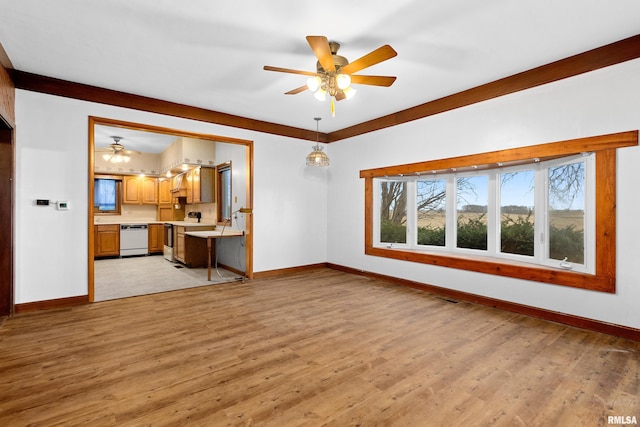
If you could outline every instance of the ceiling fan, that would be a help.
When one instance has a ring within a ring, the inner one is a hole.
[[[105,152],[102,156],[103,159],[112,163],[116,163],[129,162],[132,154],[140,154],[140,152],[125,149],[124,145],[120,144],[120,140],[124,138],[117,136],[110,136],[115,141],[107,147],[101,148],[96,149],[96,152]]]
[[[298,70],[269,66],[264,66],[263,70],[304,75],[309,76],[306,85],[293,89],[284,94],[290,95],[297,94],[307,90],[312,91],[317,100],[323,101],[327,95],[331,97],[331,113],[335,116],[335,107],[334,100],[351,99],[355,94],[356,90],[351,87],[351,83],[388,87],[392,85],[397,78],[393,76],[383,76],[353,75],[355,73],[396,56],[397,52],[390,45],[383,45],[351,63],[344,57],[337,54],[341,44],[334,42],[329,42],[325,36],[307,36],[306,38],[317,59],[316,72]]]

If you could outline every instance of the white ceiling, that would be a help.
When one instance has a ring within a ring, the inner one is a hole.
[[[162,134],[119,127],[115,127],[103,125],[95,125],[94,130],[94,145],[96,149],[105,148],[114,142],[113,136],[121,138],[119,142],[128,150],[132,150],[146,153],[159,154],[178,138],[174,135]]]
[[[640,33],[640,0],[394,0],[345,1],[241,0],[231,1],[197,0],[182,1],[170,0],[0,0],[0,42],[16,70],[142,95],[266,121],[315,130],[314,117],[322,117],[320,131],[331,132],[442,97]],[[305,83],[304,76],[263,71],[264,65],[314,71],[316,59],[305,39],[305,35],[323,35],[342,44],[340,53],[352,61],[386,43],[398,51],[398,56],[359,73],[398,76],[396,83],[389,88],[356,85],[358,92],[354,100],[337,102],[336,118],[330,116],[328,100],[321,104],[307,91],[297,95],[282,94]]]

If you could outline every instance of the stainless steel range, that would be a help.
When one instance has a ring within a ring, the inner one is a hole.
[[[174,243],[173,242],[173,225],[169,223],[164,223],[164,248],[163,255],[164,253],[164,258],[172,262],[176,262],[173,250]]]

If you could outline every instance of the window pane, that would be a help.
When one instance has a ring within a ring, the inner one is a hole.
[[[221,211],[223,219],[228,220],[231,216],[231,170],[227,168],[221,171],[220,176],[221,180],[220,184],[221,196]]]
[[[94,205],[97,210],[102,211],[112,211],[116,210],[117,196],[116,185],[116,181],[112,179],[94,179]]]
[[[585,179],[584,172],[585,167],[584,162],[580,162],[548,168],[548,196],[549,204],[548,209],[549,227],[548,231],[549,239],[549,258],[556,260],[562,260],[566,258],[570,262],[584,265],[584,211],[585,207],[584,194]]]
[[[534,184],[535,172],[530,170],[499,174],[500,190],[500,232],[501,252],[521,255],[534,256]]]
[[[382,181],[380,185],[380,242],[385,243],[406,243],[407,189],[406,181]]]
[[[471,177],[460,177],[456,179],[457,203],[457,248],[463,248],[485,250],[487,249],[487,220],[488,190],[488,176],[473,176]]]
[[[417,243],[420,245],[445,246],[446,204],[446,179],[435,179],[431,180],[417,180],[417,198],[416,202],[417,216]]]

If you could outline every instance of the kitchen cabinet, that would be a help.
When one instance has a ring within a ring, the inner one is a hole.
[[[158,178],[158,204],[171,204],[173,201],[173,197],[171,193],[172,183],[170,178]]]
[[[151,254],[158,253],[162,253],[164,249],[164,224],[148,224],[148,253]]]
[[[123,204],[158,204],[158,185],[156,177],[123,176]]]
[[[215,168],[201,167],[196,167],[188,172],[186,176],[187,184],[187,189],[186,200],[187,204],[208,203],[213,202],[215,175]]]
[[[119,256],[120,246],[120,228],[119,224],[110,224],[106,225],[96,225],[94,228],[94,257]]]
[[[186,230],[190,231],[213,230],[216,226],[174,226],[174,256],[176,260],[190,267],[207,267],[207,262],[208,252],[206,240],[192,237],[185,235]]]
[[[157,220],[162,221],[172,221],[174,220],[173,215],[173,205],[171,204],[159,204],[157,210]]]

